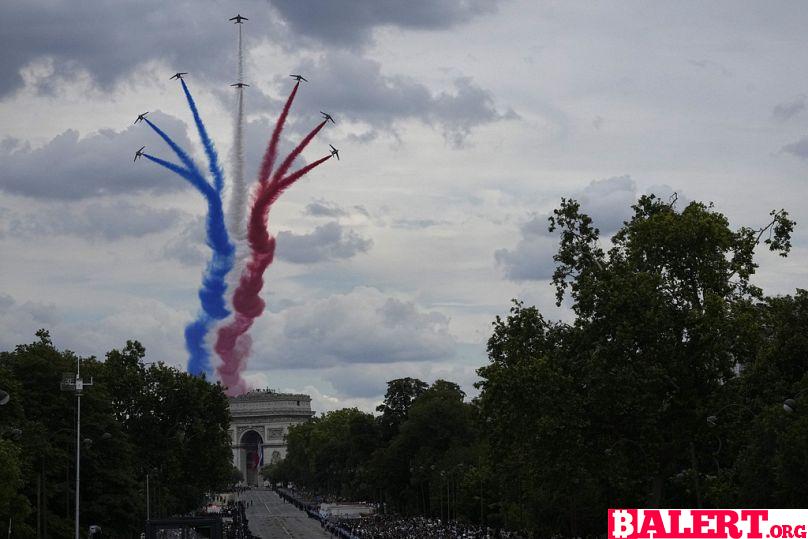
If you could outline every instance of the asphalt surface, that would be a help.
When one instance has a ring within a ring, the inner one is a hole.
[[[269,490],[262,490],[252,489],[242,493],[240,499],[246,502],[253,501],[252,506],[247,508],[246,512],[251,532],[263,539],[286,539],[290,538],[305,539],[332,538],[329,534],[325,532],[317,521],[308,517],[306,513],[285,502],[275,493]]]

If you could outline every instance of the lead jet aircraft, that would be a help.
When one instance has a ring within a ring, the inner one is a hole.
[[[170,79],[170,80],[177,79],[182,79],[183,77],[183,75],[187,75],[189,73],[185,72],[177,72],[177,73],[173,75]]]
[[[243,24],[242,21],[245,20],[249,20],[248,18],[244,17],[239,14],[236,14],[238,15],[234,17],[229,19],[231,21],[235,21],[234,25],[235,24]]]
[[[143,151],[145,148],[145,146],[143,146],[136,152],[134,157],[133,162],[143,155]]]
[[[329,144],[329,145],[331,149],[331,156],[333,156],[340,160],[339,155],[339,150],[334,147],[333,145]]]
[[[301,75],[297,74],[293,74],[289,76],[295,79],[299,82],[301,81],[308,82],[308,80],[304,77]]]
[[[133,123],[135,124],[144,120],[145,118],[145,116],[149,113],[148,111],[138,115],[136,119]]]
[[[321,114],[326,121],[331,121],[334,125],[335,123],[335,122],[333,118],[328,114],[324,112],[320,111]]]

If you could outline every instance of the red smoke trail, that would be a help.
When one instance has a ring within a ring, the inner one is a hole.
[[[263,278],[264,271],[273,262],[276,242],[268,230],[268,215],[271,206],[286,189],[310,171],[329,159],[330,155],[322,158],[284,177],[294,161],[323,127],[326,122],[322,122],[313,129],[284,160],[272,177],[271,181],[267,181],[272,171],[280,129],[298,85],[296,85],[277,123],[262,165],[258,184],[250,214],[248,229],[248,239],[251,250],[251,258],[243,270],[232,300],[235,313],[233,321],[218,330],[215,348],[223,363],[217,367],[217,373],[229,396],[242,394],[249,389],[241,374],[245,368],[251,350],[252,340],[247,333],[256,318],[263,313],[266,304],[260,295],[264,283]]]
[[[250,215],[248,230],[248,240],[253,251],[265,243],[269,236],[267,227],[269,210],[271,205],[277,198],[290,184],[281,188],[280,185],[287,179],[281,180],[282,176],[288,171],[294,161],[317,134],[324,126],[327,121],[324,120],[310,132],[286,158],[273,176],[272,181],[268,183],[263,182],[259,185],[255,195],[252,209]],[[310,170],[304,167],[304,174]],[[295,180],[301,177],[296,175]]]
[[[249,390],[245,381],[241,376],[251,351],[252,340],[248,332],[256,318],[262,314],[266,305],[260,294],[264,284],[263,273],[273,261],[276,243],[275,238],[269,235],[266,224],[269,206],[291,185],[311,170],[331,158],[330,154],[314,162],[278,181],[267,184],[265,192],[266,210],[259,215],[256,211],[259,207],[257,197],[251,213],[250,228],[250,242],[252,250],[252,256],[243,271],[237,288],[233,296],[234,318],[232,322],[218,330],[215,350],[223,362],[217,369],[217,373],[229,396],[239,395]]]
[[[280,136],[287,116],[299,86],[299,80],[295,85],[287,100],[277,121],[271,137],[271,139],[263,158],[259,173],[259,182],[263,184],[268,180],[273,168]]]

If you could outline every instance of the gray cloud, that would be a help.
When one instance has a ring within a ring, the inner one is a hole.
[[[347,212],[336,204],[323,200],[315,200],[307,205],[304,211],[308,215],[319,217],[342,217],[347,215]]]
[[[27,301],[19,304],[12,296],[0,292],[0,351],[12,350],[16,345],[33,340],[34,333],[37,329],[50,327],[59,321],[61,316],[55,305]]]
[[[780,121],[786,121],[800,114],[806,107],[806,96],[804,95],[799,95],[787,101],[778,104],[773,108],[772,113],[773,118]]]
[[[35,82],[34,87],[42,93],[55,93],[61,80],[75,78],[85,71],[97,85],[108,88],[137,67],[153,60],[163,60],[173,69],[191,71],[194,76],[219,82],[232,75],[233,25],[227,21],[238,8],[211,0],[181,0],[170,2],[147,0],[136,2],[71,2],[63,1],[0,2],[0,70],[0,98],[24,85],[21,70],[32,63],[48,60],[50,67],[47,76]],[[310,2],[280,0],[273,2],[275,9],[261,4],[246,5],[249,25],[287,47],[289,34],[328,44],[354,48],[369,42],[374,28],[393,25],[413,29],[443,29],[495,10],[497,4],[489,0],[421,0],[406,2],[391,0],[358,0],[336,3],[325,0]]]
[[[264,351],[262,356],[255,357],[259,369],[274,366],[284,366],[292,368],[308,368],[361,363],[392,363],[406,361],[418,362],[450,359],[454,352],[455,341],[448,331],[449,320],[438,312],[421,310],[412,303],[386,296],[374,288],[357,288],[347,294],[336,295],[290,308],[270,317],[260,331],[255,334],[258,340],[254,349]]]
[[[720,63],[715,61],[704,59],[699,60],[690,60],[689,62],[691,66],[697,67],[704,70],[713,71],[717,72],[724,76],[729,77],[733,75],[733,72]]]
[[[328,376],[328,380],[340,394],[355,397],[363,397],[365,398],[379,396],[384,394],[387,382],[390,377],[390,370],[386,365],[382,365],[384,372],[380,373],[370,369],[368,365],[362,365],[355,368],[345,367],[332,369]]]
[[[201,217],[197,217],[189,220],[169,242],[164,245],[160,252],[161,257],[178,260],[181,264],[191,267],[196,267],[206,263],[210,256],[210,251],[206,246],[205,220]]]
[[[392,226],[395,228],[409,229],[414,230],[424,229],[446,223],[446,221],[441,221],[430,219],[398,219],[393,222]]]
[[[592,218],[595,226],[599,228],[601,234],[610,234],[620,228],[625,220],[629,219],[632,213],[631,206],[636,199],[636,183],[627,175],[593,181],[576,196],[580,203],[582,211]]]
[[[233,73],[227,66],[232,62],[234,33],[227,19],[235,14],[231,6],[208,0],[181,0],[170,2],[147,0],[136,2],[72,2],[61,1],[0,2],[0,50],[5,51],[0,57],[0,97],[19,88],[23,85],[21,70],[32,62],[50,59],[54,70],[49,76],[53,78],[72,78],[82,71],[88,72],[95,83],[107,88],[141,64],[157,59],[163,60],[174,69],[188,71],[201,78]],[[279,26],[271,16],[268,7],[250,13],[251,22],[275,35]],[[52,81],[45,80],[37,86],[39,90],[47,92],[54,90]]]
[[[100,239],[111,241],[126,237],[139,237],[162,231],[176,223],[180,216],[180,211],[155,209],[145,205],[132,203],[124,200],[118,200],[113,202],[94,202],[65,207],[62,203],[58,208],[44,209],[34,213],[16,216],[12,219],[7,228],[13,235],[36,236],[72,235],[92,239]]]
[[[390,364],[352,364],[328,369],[327,379],[337,391],[339,395],[358,398],[382,397],[386,391],[387,383],[390,379],[408,376],[427,381],[433,380],[432,370],[436,368],[440,369],[443,365],[438,366],[431,363],[421,362],[412,362],[408,363],[398,363],[392,372]]]
[[[793,155],[801,159],[808,160],[808,137],[804,137],[799,140],[787,145],[783,146],[781,150],[785,152]]]
[[[521,238],[514,249],[498,249],[494,254],[496,262],[503,268],[507,279],[514,281],[537,280],[547,279],[551,277],[555,268],[555,263],[552,258],[557,248],[557,241],[553,238],[529,233],[523,228]]]
[[[297,99],[296,109],[310,111],[325,110],[334,114],[337,120],[345,119],[367,123],[375,130],[395,131],[395,122],[402,120],[415,119],[439,128],[448,142],[456,146],[461,145],[474,127],[501,120],[517,118],[516,114],[511,110],[499,112],[490,93],[477,85],[469,77],[460,77],[453,80],[453,89],[449,92],[433,93],[424,85],[409,77],[383,75],[380,62],[345,52],[332,52],[316,60],[305,60],[299,68],[300,72],[311,75],[312,82],[304,88]],[[279,82],[286,79],[278,77]]]
[[[72,200],[97,196],[147,191],[157,193],[176,191],[186,187],[183,180],[144,159],[133,164],[133,153],[143,145],[147,144],[147,150],[157,155],[170,156],[170,152],[148,128],[140,125],[131,125],[121,132],[105,129],[83,138],[74,130],[67,130],[39,148],[31,149],[28,145],[6,142],[0,150],[0,160],[5,165],[0,181],[0,190],[13,194],[45,199]],[[159,112],[149,116],[181,145],[189,150],[190,146],[184,122]]]
[[[503,268],[506,278],[514,281],[539,280],[551,278],[555,268],[553,257],[557,249],[557,237],[549,233],[547,215],[537,215],[520,226],[520,239],[513,249],[502,248],[495,251],[494,256],[497,263]],[[631,215],[631,206],[636,198],[636,185],[629,175],[593,181],[579,193],[572,196],[581,203],[581,210],[592,218],[595,226],[605,235],[615,232]],[[664,193],[666,187],[672,193],[668,186],[660,186],[657,190]]]
[[[395,0],[350,0],[339,2],[327,0],[316,0],[305,2],[294,0],[273,0],[273,5],[288,23],[294,33],[317,39],[327,44],[353,48],[366,44],[371,39],[373,29],[380,26],[397,26],[405,28],[434,30],[448,28],[467,21],[477,16],[495,11],[498,2],[491,0],[410,0],[406,2]]]
[[[317,199],[309,203],[304,210],[304,213],[313,217],[338,219],[347,219],[351,222],[362,221],[372,218],[370,213],[363,205],[353,205],[349,207],[343,207],[336,203],[322,199]]]
[[[344,229],[338,222],[330,222],[315,228],[310,234],[296,234],[286,231],[279,232],[277,236],[278,247],[277,252],[279,258],[296,264],[307,264],[332,260],[350,258],[360,253],[366,252],[372,247],[372,240],[363,238],[353,231]]]

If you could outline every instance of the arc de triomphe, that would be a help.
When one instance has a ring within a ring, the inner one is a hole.
[[[285,457],[286,453],[286,443],[285,439],[289,426],[304,422],[315,414],[311,409],[311,399],[309,395],[276,393],[270,390],[255,390],[243,395],[229,398],[232,419],[230,429],[230,435],[234,466],[241,470],[247,483],[254,485],[259,484],[261,480],[259,474],[261,463],[265,465]]]

